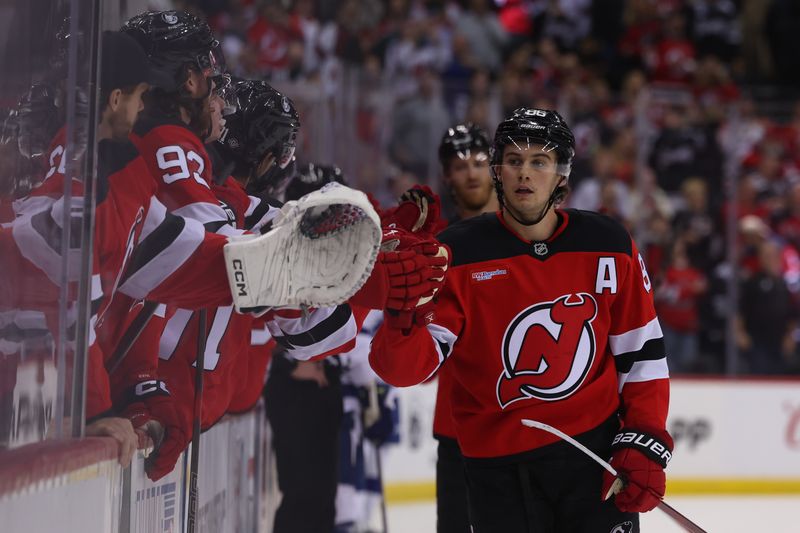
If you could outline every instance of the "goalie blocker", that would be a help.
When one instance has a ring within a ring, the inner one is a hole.
[[[295,308],[333,306],[343,303],[356,293],[369,277],[378,253],[382,236],[380,219],[365,194],[337,183],[330,183],[319,190],[284,205],[275,220],[271,230],[263,235],[245,235],[232,238],[224,249],[226,268],[236,311],[245,312],[254,308],[271,307]]]

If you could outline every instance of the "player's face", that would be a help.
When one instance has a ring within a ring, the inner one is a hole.
[[[451,189],[457,204],[463,208],[471,211],[482,210],[493,198],[494,191],[487,154],[483,152],[477,152],[466,158],[454,157],[450,162],[445,178]]]
[[[135,87],[133,91],[127,94],[121,90],[113,91],[110,100],[111,112],[108,118],[112,138],[118,140],[123,140],[127,139],[137,119],[139,114],[143,109],[143,104],[142,97],[149,87],[147,83],[140,83]]]
[[[206,142],[212,142],[217,140],[221,137],[222,131],[225,125],[225,120],[222,114],[224,106],[224,102],[222,98],[215,93],[212,93],[210,104],[211,127],[209,136],[206,138]]]
[[[542,145],[530,145],[522,143],[518,145],[507,145],[504,149],[503,157],[500,164],[496,170],[502,182],[504,199],[507,206],[523,220],[536,220],[545,209],[554,190],[565,178],[556,174],[556,153],[551,151],[544,151]]]

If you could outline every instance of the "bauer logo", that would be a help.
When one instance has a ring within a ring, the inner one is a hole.
[[[238,297],[239,296],[247,296],[248,294],[246,277],[244,271],[244,266],[242,260],[238,259],[233,259],[232,264],[234,281]]]
[[[499,278],[507,277],[508,273],[508,269],[504,267],[499,267],[494,269],[477,271],[471,272],[471,280],[474,282],[481,282]]]

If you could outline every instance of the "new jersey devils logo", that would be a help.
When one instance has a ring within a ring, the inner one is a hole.
[[[512,320],[505,333],[502,346],[502,357],[504,369],[497,382],[497,400],[503,409],[515,401],[532,398],[550,401],[566,398],[578,389],[586,377],[595,357],[596,347],[594,334],[591,323],[597,314],[597,304],[593,297],[585,292],[575,295],[564,295],[551,302],[538,303],[522,311]]]

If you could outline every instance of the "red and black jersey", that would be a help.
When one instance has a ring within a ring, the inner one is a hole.
[[[228,235],[237,235],[243,233],[234,229],[234,221],[221,205],[211,188],[213,181],[211,160],[202,141],[186,125],[179,121],[171,121],[144,115],[137,120],[131,139],[139,150],[157,184],[157,197],[171,213],[198,221],[204,225],[206,231]]]
[[[134,302],[146,297],[194,309],[212,303],[223,305],[231,301],[222,251],[227,238],[206,233],[200,223],[171,215],[154,196],[155,184],[146,165],[132,143],[104,140],[98,144],[98,179],[96,187],[96,211],[92,285],[92,320],[90,332],[90,354],[87,416],[91,417],[108,409],[110,400],[104,362],[111,354],[136,308]],[[37,268],[28,272],[28,276],[40,275],[44,287],[46,278],[55,284],[60,283],[60,269],[63,260],[72,261],[70,272],[78,273],[80,253],[70,242],[70,256],[61,258],[62,222],[66,201],[55,193],[63,189],[64,172],[56,172],[22,204],[26,207],[12,223],[13,240],[19,254]],[[74,237],[79,234],[83,190],[80,181],[72,180],[73,197],[70,209]],[[135,363],[130,357],[125,363]]]
[[[668,406],[668,372],[661,330],[654,310],[651,283],[635,245],[624,227],[607,217],[584,211],[558,210],[559,224],[550,240],[530,243],[505,225],[500,213],[486,214],[449,226],[438,238],[452,250],[452,265],[439,298],[433,323],[407,334],[383,326],[374,339],[370,359],[377,374],[392,385],[407,386],[429,380],[446,360],[453,377],[451,403],[459,445],[466,457],[487,458],[515,455],[555,442],[557,437],[521,426],[520,419],[529,418],[545,422],[573,436],[591,430],[619,411],[626,426],[664,429]]]

